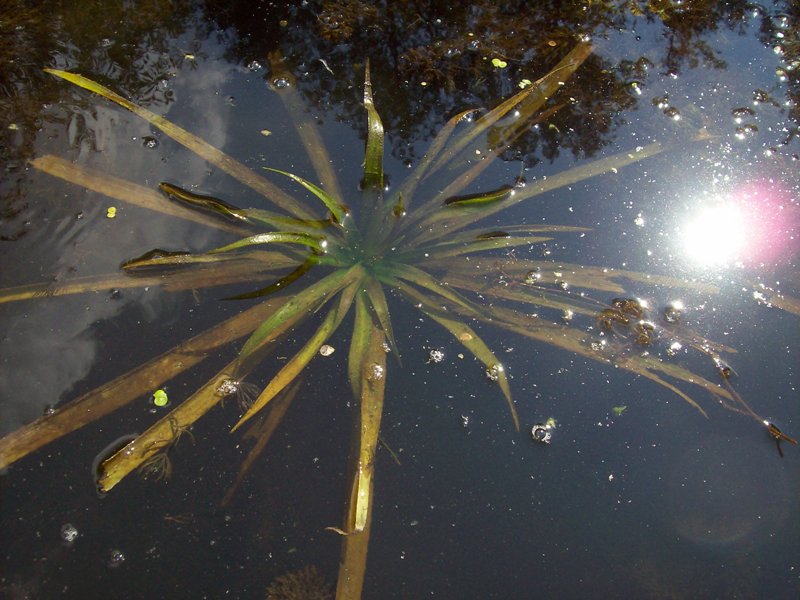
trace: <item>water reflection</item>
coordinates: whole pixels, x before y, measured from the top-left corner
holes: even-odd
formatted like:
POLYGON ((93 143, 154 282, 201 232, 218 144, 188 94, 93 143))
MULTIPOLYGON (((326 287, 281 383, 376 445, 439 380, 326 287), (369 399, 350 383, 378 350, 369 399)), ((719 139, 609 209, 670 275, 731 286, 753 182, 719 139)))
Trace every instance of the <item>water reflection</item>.
POLYGON ((769 450, 755 440, 731 440, 712 433, 704 439, 702 446, 689 448, 674 460, 669 477, 668 498, 670 525, 681 538, 693 544, 704 546, 730 547, 736 542, 747 540, 748 545, 761 544, 768 541, 771 533, 782 528, 792 509, 788 500, 787 473, 777 461, 769 460, 769 450))
POLYGON ((790 194, 779 189, 771 182, 765 180, 748 184, 725 195, 718 195, 707 198, 687 199, 686 204, 693 207, 678 227, 680 252, 692 266, 713 270, 734 266, 749 268, 767 265, 774 266, 781 261, 794 256, 798 249, 797 227, 799 214, 790 194))
MULTIPOLYGON (((677 128, 704 124, 727 136, 736 155, 743 157, 738 170, 760 176, 764 166, 746 162, 749 154, 771 159, 797 153, 798 87, 798 15, 786 1, 759 8, 743 3, 594 3, 590 10, 548 5, 508 11, 489 3, 474 3, 471 10, 456 11, 440 2, 400 4, 388 8, 380 3, 200 3, 197 13, 187 12, 186 2, 153 2, 145 20, 129 2, 115 7, 122 15, 96 9, 95 5, 72 5, 68 15, 22 21, 9 60, 0 61, 1 106, 14 126, 0 131, 0 155, 8 169, 0 182, 0 235, 21 242, 8 245, 0 275, 31 275, 12 282, 37 280, 43 267, 90 272, 140 253, 169 237, 177 248, 213 246, 195 227, 182 232, 173 222, 154 221, 132 233, 123 213, 112 223, 105 220, 105 209, 86 214, 77 230, 59 228, 38 197, 51 198, 23 174, 25 161, 51 147, 81 162, 108 170, 124 168, 145 184, 170 179, 236 200, 239 191, 220 188, 222 178, 185 153, 176 161, 170 152, 170 141, 155 136, 158 148, 144 148, 151 128, 119 119, 119 113, 70 94, 63 105, 59 87, 41 77, 41 66, 64 66, 113 81, 113 87, 183 123, 216 144, 255 162, 264 155, 291 154, 278 131, 263 145, 250 144, 275 106, 264 104, 264 82, 277 76, 267 56, 278 47, 287 58, 285 66, 299 78, 297 87, 317 121, 339 121, 364 129, 353 64, 372 56, 377 88, 391 90, 391 98, 381 98, 395 156, 412 164, 432 133, 452 115, 457 106, 490 106, 515 87, 520 77, 531 77, 578 32, 591 31, 598 43, 597 59, 587 64, 587 75, 566 93, 571 103, 507 153, 521 165, 554 162, 564 150, 583 157, 602 152, 615 135, 630 135, 636 144, 672 137, 677 128), (766 79, 742 70, 741 60, 729 51, 740 42, 759 47, 758 63, 765 62, 766 79), (704 106, 696 120, 685 98, 699 90, 695 102, 704 106), (36 263, 23 250, 42 242, 36 263), (534 25, 515 31, 523 20, 534 25)), ((665 537, 676 533, 690 545, 740 552, 771 537, 775 545, 754 568, 745 557, 735 563, 754 578, 754 590, 785 590, 791 580, 776 557, 796 557, 796 519, 786 519, 797 495, 790 452, 781 465, 770 440, 724 442, 707 430, 720 422, 702 422, 703 449, 683 451, 685 439, 658 446, 673 466, 652 474, 651 462, 642 469, 660 481, 661 472, 671 473, 665 537)), ((43 404, 52 403, 99 365, 105 369, 103 346, 93 336, 98 323, 115 319, 125 310, 134 315, 171 315, 163 303, 170 297, 123 291, 121 302, 111 302, 104 295, 70 305, 62 300, 25 309, 25 316, 3 312, 13 327, 3 330, 2 421, 9 428, 40 414, 43 404), (54 364, 42 364, 44 353, 58 354, 54 364)), ((776 192, 775 180, 791 191, 797 162, 777 166, 780 175, 736 188, 727 178, 724 183, 733 191, 718 195, 685 195, 690 211, 672 215, 678 253, 694 265, 687 272, 775 265, 797 253, 796 187, 792 192, 776 192)), ((460 495, 451 512, 468 507, 473 500, 476 515, 464 530, 474 534, 476 524, 503 553, 515 538, 522 565, 517 570, 491 562, 483 582, 514 581, 514 589, 534 589, 528 556, 543 556, 540 543, 529 546, 518 535, 520 525, 563 522, 571 550, 558 565, 565 580, 587 577, 574 566, 578 544, 593 554, 606 552, 586 541, 610 513, 593 502, 598 515, 592 524, 577 516, 570 503, 536 514, 535 507, 562 493, 567 500, 586 498, 586 488, 560 480, 536 491, 514 514, 520 516, 500 535, 493 517, 508 512, 501 506, 489 519, 484 501, 502 487, 490 484, 515 466, 505 451, 482 472, 477 463, 484 450, 467 453, 454 441, 441 451, 470 473, 469 494, 460 495)), ((742 387, 751 387, 782 416, 797 382, 788 359, 797 344, 788 336, 778 344, 768 339, 764 353, 780 345, 785 354, 762 359, 742 352, 742 387)), ((592 394, 563 394, 569 401, 585 401, 590 412, 606 394, 615 395, 610 405, 646 406, 631 431, 646 431, 653 408, 638 397, 640 387, 607 387, 602 380, 581 382, 592 394)), ((308 534, 315 544, 301 544, 296 524, 275 523, 276 538, 250 554, 283 557, 266 567, 275 570, 314 550, 319 531, 308 534)), ((227 548, 230 561, 203 561, 196 543, 195 563, 206 565, 215 585, 234 586, 227 571, 243 543, 235 539, 227 548)), ((155 532, 144 551, 157 546, 161 564, 180 565, 185 546, 169 552, 157 516, 156 523, 141 529, 155 532)), ((15 522, 16 532, 40 531, 39 500, 3 517, 15 522)), ((690 580, 649 547, 641 561, 651 565, 653 573, 673 582, 690 580)), ((561 467, 574 469, 574 482, 582 483, 581 458, 565 454, 575 437, 559 436, 561 467)), ((154 586, 155 561, 143 561, 144 552, 126 554, 137 559, 124 566, 154 586)), ((627 260, 635 244, 613 242, 597 251, 596 259, 627 260)), ((442 556, 460 546, 465 554, 483 557, 484 539, 472 544, 461 534, 440 551, 442 556)), ((618 181, 596 214, 616 214, 622 195, 618 181)), ((48 508, 59 525, 76 505, 74 497, 48 508)), ((703 153, 711 165, 730 157, 730 151, 710 142, 703 153)), ((698 561, 693 573, 705 581, 727 581, 725 573, 707 574, 707 561, 698 561)), ((659 225, 656 210, 635 219, 636 231, 659 225)), ((630 577, 631 552, 617 549, 617 568, 630 577)), ((40 490, 25 464, 13 483, 40 490)), ((407 563, 378 555, 375 573, 407 563)), ((664 172, 648 164, 641 180, 663 182, 664 172)), ((29 554, 19 553, 19 563, 6 568, 25 573, 30 567, 29 554)), ((650 511, 652 497, 645 495, 631 523, 650 511)), ((431 551, 430 528, 423 532, 428 541, 411 549, 420 556, 431 551)), ((85 462, 87 452, 70 445, 70 463, 85 462)), ((654 545, 664 542, 632 526, 631 534, 654 545)), ((684 308, 675 303, 663 320, 677 323, 684 308)), ((530 221, 548 218, 547 206, 530 211, 530 221)), ((759 289, 756 297, 768 306, 773 290, 759 289)), ((452 398, 458 387, 450 380, 440 396, 452 398)), ((74 566, 50 560, 72 579, 74 566)), ((164 575, 180 582, 194 577, 173 571, 164 575)), ((435 490, 426 465, 419 480, 435 490)), ((440 431, 415 415, 427 435, 440 431)), ((718 168, 728 177, 738 172, 729 163, 718 168)), ((428 584, 440 592, 448 574, 428 584)), ((646 208, 639 197, 629 207, 635 213, 646 208)), ((287 489, 269 488, 272 503, 287 489)), ((453 559, 451 573, 464 573, 463 564, 453 559)), ((262 576, 261 560, 246 577, 262 576)), ((529 465, 533 474, 543 471, 540 460, 529 465)), ((665 352, 683 354, 677 341, 665 352)), ((298 521, 313 529, 306 511, 298 521)), ((562 259, 564 247, 556 248, 553 258, 562 259)), ((402 505, 402 490, 390 496, 402 505)), ((531 286, 542 273, 530 271, 531 286)), ((635 451, 645 455, 652 440, 635 451)), ((593 195, 593 184, 577 191, 593 195)), ((244 539, 258 538, 250 526, 244 539)), ((399 581, 382 575, 387 587, 399 581)), ((679 167, 665 179, 681 177, 679 167)), ((605 569, 589 573, 601 580, 605 569)), ((12 20, 0 19, 0 32, 12 20)), ((618 544, 618 531, 606 541, 618 544)), ((541 177, 538 170, 529 174, 532 181, 541 177)))

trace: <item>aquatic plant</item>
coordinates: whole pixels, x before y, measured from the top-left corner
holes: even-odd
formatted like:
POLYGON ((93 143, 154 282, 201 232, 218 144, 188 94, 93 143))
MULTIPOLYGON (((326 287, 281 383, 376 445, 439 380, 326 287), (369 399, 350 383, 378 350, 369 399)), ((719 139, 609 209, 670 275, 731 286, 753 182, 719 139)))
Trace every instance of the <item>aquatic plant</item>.
POLYGON ((276 578, 267 589, 266 600, 332 600, 333 596, 331 587, 317 567, 307 566, 295 571, 289 572, 276 578))
POLYGON ((480 363, 506 403, 515 429, 521 428, 504 364, 479 334, 475 325, 485 324, 632 372, 669 389, 706 416, 706 411, 680 384, 705 390, 726 407, 754 418, 778 441, 795 442, 761 417, 734 391, 722 354, 729 349, 676 326, 673 318, 654 320, 644 303, 626 294, 622 281, 714 292, 712 286, 644 273, 515 257, 512 252, 561 236, 588 231, 578 226, 513 224, 503 227, 481 225, 487 217, 548 191, 632 164, 665 150, 659 143, 588 163, 527 186, 507 184, 476 192, 472 184, 511 144, 537 123, 544 123, 564 105, 555 94, 591 53, 591 45, 580 42, 548 73, 483 115, 469 108, 451 118, 433 140, 427 154, 399 187, 387 190, 383 168, 383 126, 374 100, 368 64, 365 70, 364 101, 368 124, 363 176, 359 191, 342 192, 324 145, 299 109, 290 74, 280 74, 280 93, 309 154, 319 185, 298 175, 271 168, 266 171, 301 188, 308 196, 296 197, 194 135, 82 75, 49 69, 50 74, 104 97, 143 118, 193 152, 261 194, 271 209, 238 207, 216 198, 194 194, 166 182, 156 191, 46 155, 31 161, 33 168, 114 198, 236 235, 234 242, 200 253, 153 251, 123 263, 121 274, 76 279, 53 285, 36 285, 0 290, 0 302, 131 287, 159 286, 168 292, 257 281, 261 287, 232 297, 239 300, 260 299, 255 305, 0 440, 0 468, 157 388, 203 360, 211 351, 248 335, 236 358, 141 434, 99 465, 98 488, 106 493, 136 469, 161 479, 172 472, 167 454, 197 420, 227 397, 238 395, 243 414, 231 431, 248 424, 247 434, 258 440, 222 503, 227 503, 276 428, 299 389, 301 374, 335 332, 353 312, 347 375, 361 414, 354 427, 358 439, 344 524, 327 528, 343 536, 343 550, 336 597, 360 598, 364 579, 373 504, 374 470, 391 352, 400 361, 401 348, 395 338, 388 289, 446 330, 480 363), (307 321, 316 321, 316 329, 253 399, 246 379, 280 341, 307 321), (720 382, 645 350, 656 345, 658 335, 681 341, 715 362, 720 382), (589 334, 572 315, 581 315, 593 323, 589 334), (584 290, 613 300, 599 300, 573 290, 584 290))

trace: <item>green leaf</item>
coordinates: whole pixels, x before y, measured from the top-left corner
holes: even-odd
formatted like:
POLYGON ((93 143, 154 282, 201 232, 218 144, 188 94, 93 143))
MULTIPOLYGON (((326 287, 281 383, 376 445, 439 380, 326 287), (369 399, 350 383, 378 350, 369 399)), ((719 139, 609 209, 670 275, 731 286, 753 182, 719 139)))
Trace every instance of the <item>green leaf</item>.
POLYGON ((426 272, 409 264, 393 263, 388 270, 388 282, 390 285, 397 286, 399 282, 391 278, 396 277, 409 282, 429 290, 477 315, 481 314, 481 309, 473 303, 426 272))
POLYGON ((212 254, 221 253, 253 245, 276 243, 281 243, 296 244, 308 247, 320 254, 324 253, 327 245, 326 239, 321 236, 314 236, 301 232, 267 232, 246 237, 233 243, 214 249, 208 251, 208 254, 212 254))
POLYGON ((368 118, 367 139, 365 155, 363 185, 364 189, 383 190, 383 174, 384 132, 382 122, 373 102, 372 89, 369 66, 369 60, 367 60, 365 71, 364 98, 364 104, 368 118))
POLYGON ((511 186, 504 186, 498 189, 488 192, 459 196, 451 197, 444 200, 444 206, 463 207, 481 206, 508 199, 512 194, 515 189, 511 186))
POLYGON ((320 261, 316 255, 310 255, 304 262, 289 273, 275 282, 263 288, 253 291, 225 298, 225 300, 234 300, 249 299, 261 297, 271 294, 284 289, 289 285, 301 277, 320 261))
POLYGON ((373 322, 367 306, 368 301, 365 291, 361 290, 356 294, 355 303, 355 316, 353 330, 351 336, 348 363, 348 377, 355 397, 359 398, 361 394, 361 382, 362 364, 367 353, 373 322))
POLYGON ((321 188, 306 180, 298 176, 288 172, 268 167, 262 167, 265 169, 286 176, 301 185, 321 200, 330 211, 337 223, 341 224, 350 212, 348 207, 343 203, 337 201, 321 188))
POLYGON ((223 201, 217 198, 210 196, 198 194, 188 191, 167 182, 163 182, 158 185, 160 190, 170 197, 190 205, 206 209, 218 214, 240 221, 248 222, 248 219, 242 210, 223 201))
POLYGON ((306 220, 283 216, 266 210, 249 208, 247 209, 241 209, 242 214, 246 216, 249 220, 264 223, 277 230, 286 230, 287 228, 300 231, 304 230, 315 231, 333 226, 332 218, 313 220, 306 220))
POLYGON ((388 305, 381 283, 373 277, 369 277, 365 282, 365 290, 377 318, 388 340, 392 350, 400 361, 399 351, 394 337, 388 305))
POLYGON ((311 338, 303 346, 279 371, 270 381, 252 405, 231 430, 235 431, 257 413, 280 392, 294 380, 317 353, 319 349, 336 329, 339 325, 352 304, 353 296, 357 290, 358 282, 352 282, 340 294, 340 300, 328 313, 323 322, 311 338))
POLYGON ((245 358, 263 344, 275 337, 276 332, 284 330, 326 302, 337 292, 346 286, 363 277, 363 267, 357 265, 347 269, 338 269, 299 293, 291 297, 284 305, 261 324, 246 342, 240 353, 240 358, 245 358))
POLYGON ((429 174, 429 169, 434 160, 438 158, 442 152, 446 143, 450 138, 457 124, 461 122, 470 114, 475 111, 472 108, 459 113, 450 119, 445 125, 437 134, 434 139, 419 165, 415 168, 398 193, 399 198, 405 198, 406 206, 406 210, 409 209, 417 187, 420 181, 429 174))

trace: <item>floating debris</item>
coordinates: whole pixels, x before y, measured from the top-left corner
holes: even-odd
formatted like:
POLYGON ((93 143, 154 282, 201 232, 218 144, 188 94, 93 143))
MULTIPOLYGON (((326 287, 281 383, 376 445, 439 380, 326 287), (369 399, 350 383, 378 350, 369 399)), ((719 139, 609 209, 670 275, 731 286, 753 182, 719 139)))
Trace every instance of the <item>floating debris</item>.
POLYGON ((121 550, 115 549, 110 551, 108 562, 108 566, 111 568, 117 568, 125 562, 126 558, 124 554, 121 550))
POLYGON ((325 344, 321 346, 319 350, 319 354, 325 357, 332 355, 335 351, 335 349, 332 345, 325 344))
POLYGON ((167 392, 163 389, 157 389, 153 394, 152 398, 152 402, 155 406, 160 407, 164 407, 169 404, 169 400, 167 392))
POLYGON ((229 379, 224 380, 218 387, 216 391, 220 396, 226 397, 233 396, 236 400, 238 405, 242 411, 247 411, 252 405, 261 390, 255 384, 239 380, 229 379))
POLYGON ((69 546, 73 544, 78 537, 79 533, 76 527, 70 523, 67 523, 61 526, 60 533, 61 537, 65 544, 69 546))

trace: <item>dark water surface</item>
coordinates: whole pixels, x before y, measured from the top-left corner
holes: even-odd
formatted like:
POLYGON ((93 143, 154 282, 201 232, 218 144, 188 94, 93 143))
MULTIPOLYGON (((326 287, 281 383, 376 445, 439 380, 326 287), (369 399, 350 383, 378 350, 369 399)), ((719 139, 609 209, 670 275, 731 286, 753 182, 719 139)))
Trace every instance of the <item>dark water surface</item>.
MULTIPOLYGON (((639 283, 627 290, 656 308, 680 299, 687 307, 683 325, 739 351, 729 356, 737 390, 756 411, 794 437, 800 435, 798 401, 799 314, 777 307, 780 294, 797 298, 800 198, 800 11, 791 3, 599 3, 587 8, 531 9, 524 3, 447 8, 445 4, 267 3, 155 2, 145 7, 101 2, 70 9, 12 2, 0 11, 0 32, 10 47, 0 63, 0 104, 3 108, 0 288, 116 272, 123 261, 152 249, 204 251, 235 239, 222 232, 124 204, 36 171, 28 161, 48 153, 154 189, 164 180, 244 206, 261 206, 263 199, 132 114, 40 71, 45 66, 83 73, 193 132, 256 170, 267 165, 311 177, 312 168, 280 95, 282 63, 328 148, 345 195, 359 193, 366 123, 361 102, 364 60, 370 57, 376 101, 387 131, 386 171, 392 185, 400 184, 443 124, 461 109, 493 106, 552 67, 578 40, 591 38, 596 50, 562 92, 563 109, 516 144, 475 185, 484 191, 524 177, 529 184, 583 163, 659 141, 668 151, 631 166, 535 197, 503 213, 496 222, 560 223, 593 229, 498 257, 488 285, 507 285, 502 265, 522 257, 638 270, 717 285, 721 293, 707 294, 639 283), (709 138, 691 141, 702 127, 709 138)), ((523 431, 515 432, 501 395, 446 331, 389 295, 403 366, 390 363, 381 438, 400 458, 379 450, 365 598, 798 598, 800 586, 800 448, 784 443, 782 460, 774 442, 752 418, 726 410, 701 389, 686 390, 708 412, 708 419, 671 392, 627 372, 485 326, 476 327, 507 365, 523 431), (558 422, 550 446, 533 443, 530 426, 552 417, 558 422), (435 348, 445 352, 442 363, 428 360, 435 348)), ((347 380, 347 325, 329 342, 338 352, 314 360, 295 403, 233 502, 219 505, 251 443, 228 431, 240 415, 233 402, 209 412, 173 454, 173 475, 167 482, 130 477, 102 499, 96 495, 91 463, 99 451, 118 437, 145 430, 158 415, 147 396, 9 466, 0 478, 0 598, 261 598, 274 577, 313 564, 334 583, 342 540, 326 526, 340 526, 348 492, 347 465, 355 407, 347 380), (67 523, 79 532, 73 544, 61 540, 67 523)), ((243 287, 170 293, 157 288, 113 290, 0 304, 0 433, 6 435, 56 405, 83 394, 252 304, 218 301, 243 287)), ((186 397, 236 355, 237 343, 166 385, 174 403, 186 397)), ((677 360, 707 379, 719 380, 709 357, 681 350, 677 360)), ((314 331, 306 325, 292 337, 295 349, 314 331)), ((586 319, 587 340, 597 333, 597 323, 586 319)), ((270 365, 253 382, 267 383, 270 365)), ((665 357, 666 343, 651 349, 665 357)))

